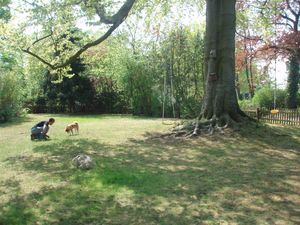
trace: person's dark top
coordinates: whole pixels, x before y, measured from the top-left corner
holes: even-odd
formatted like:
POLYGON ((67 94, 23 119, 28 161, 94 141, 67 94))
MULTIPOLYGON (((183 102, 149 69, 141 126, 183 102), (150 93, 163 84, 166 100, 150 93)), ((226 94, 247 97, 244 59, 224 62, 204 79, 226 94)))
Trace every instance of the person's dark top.
POLYGON ((44 127, 44 125, 48 126, 49 125, 49 121, 42 121, 38 123, 33 127, 44 127))

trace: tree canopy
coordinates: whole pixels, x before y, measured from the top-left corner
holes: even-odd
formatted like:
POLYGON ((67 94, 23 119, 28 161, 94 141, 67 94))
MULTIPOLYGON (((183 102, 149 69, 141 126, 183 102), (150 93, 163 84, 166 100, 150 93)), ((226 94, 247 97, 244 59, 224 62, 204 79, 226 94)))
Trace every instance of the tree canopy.
MULTIPOLYGON (((222 114, 213 109, 217 105, 222 107, 237 96, 239 100, 252 99, 260 89, 272 90, 275 84, 270 75, 272 62, 276 60, 289 59, 290 74, 288 81, 287 96, 291 96, 293 107, 298 104, 298 66, 299 58, 298 49, 299 6, 298 1, 287 0, 249 1, 239 0, 225 3, 230 9, 200 0, 191 1, 175 0, 170 1, 162 0, 105 0, 101 1, 89 0, 39 0, 13 1, 4 0, 0 6, 0 17, 1 69, 5 75, 9 70, 14 78, 12 89, 20 84, 27 84, 15 98, 23 99, 20 103, 24 107, 36 111, 42 106, 54 111, 73 111, 71 104, 66 107, 66 88, 68 82, 80 89, 82 84, 92 91, 88 103, 82 99, 72 100, 80 112, 86 104, 85 110, 104 112, 132 112, 136 114, 160 115, 165 107, 167 116, 188 117, 196 117, 206 100, 205 93, 215 95, 215 91, 224 86, 222 82, 230 77, 230 89, 231 97, 217 98, 220 103, 214 103, 210 95, 210 109, 206 110, 207 120, 222 114), (221 27, 226 20, 216 20, 219 11, 225 12, 221 16, 230 20, 226 26, 233 29, 223 34, 215 26, 217 22, 221 27), (57 92, 55 99, 58 105, 55 110, 44 103, 48 101, 51 92, 57 92), (209 69, 210 52, 216 50, 216 56, 210 63, 214 64, 215 70, 209 69), (73 65, 79 62, 85 65, 83 70, 76 72, 73 65), (225 60, 225 55, 232 55, 236 61, 228 63, 231 59, 225 60), (226 48, 233 52, 222 55, 226 48), (226 67, 227 73, 223 75, 226 64, 233 68, 226 67), (62 88, 51 87, 55 83, 62 88), (205 24, 205 10, 208 19, 205 24), (218 68, 222 63, 224 68, 218 68)), ((239 113, 237 101, 234 107, 228 107, 239 113)))

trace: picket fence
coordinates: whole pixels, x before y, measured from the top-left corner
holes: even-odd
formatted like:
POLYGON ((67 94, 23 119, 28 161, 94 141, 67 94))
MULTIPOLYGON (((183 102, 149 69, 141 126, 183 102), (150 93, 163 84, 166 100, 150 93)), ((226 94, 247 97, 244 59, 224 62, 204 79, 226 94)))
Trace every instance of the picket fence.
POLYGON ((300 109, 278 109, 277 113, 272 112, 272 110, 266 109, 262 109, 258 108, 255 110, 244 110, 245 113, 249 116, 258 120, 259 121, 267 123, 275 124, 279 124, 293 126, 300 126, 300 109))

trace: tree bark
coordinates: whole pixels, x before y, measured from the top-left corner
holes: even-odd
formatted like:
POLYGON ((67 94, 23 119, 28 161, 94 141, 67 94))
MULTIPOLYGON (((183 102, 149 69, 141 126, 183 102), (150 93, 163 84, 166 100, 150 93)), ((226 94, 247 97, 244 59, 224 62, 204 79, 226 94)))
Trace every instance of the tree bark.
POLYGON ((204 101, 202 107, 201 116, 208 120, 213 118, 220 119, 220 121, 225 118, 226 120, 231 119, 235 121, 239 121, 241 117, 242 113, 239 107, 235 90, 235 29, 236 25, 235 6, 236 0, 206 0, 207 7, 206 12, 206 19, 207 23, 206 27, 205 46, 205 69, 206 83, 204 101))

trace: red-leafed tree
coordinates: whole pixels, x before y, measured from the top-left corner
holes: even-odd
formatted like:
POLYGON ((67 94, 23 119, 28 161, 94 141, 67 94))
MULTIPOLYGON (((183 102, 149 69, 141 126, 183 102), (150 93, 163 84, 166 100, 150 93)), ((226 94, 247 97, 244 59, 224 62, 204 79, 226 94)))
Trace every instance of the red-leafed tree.
POLYGON ((259 36, 252 34, 251 33, 249 29, 245 28, 241 30, 243 33, 238 32, 236 44, 236 85, 237 93, 239 93, 240 81, 241 83, 240 74, 245 73, 248 86, 248 91, 250 95, 251 99, 254 95, 255 90, 254 77, 254 61, 257 57, 257 47, 260 42, 261 42, 261 38, 259 36))
POLYGON ((268 50, 284 57, 289 57, 288 66, 289 73, 288 76, 287 85, 287 89, 286 106, 289 108, 297 108, 297 95, 299 88, 300 72, 299 74, 300 52, 300 33, 299 29, 300 23, 300 0, 283 0, 281 1, 271 0, 268 1, 264 1, 261 12, 264 17, 270 19, 275 24, 276 28, 275 38, 266 45, 264 47, 262 50, 268 50))

